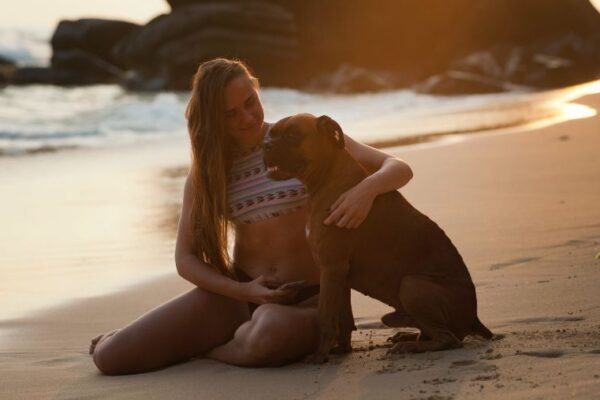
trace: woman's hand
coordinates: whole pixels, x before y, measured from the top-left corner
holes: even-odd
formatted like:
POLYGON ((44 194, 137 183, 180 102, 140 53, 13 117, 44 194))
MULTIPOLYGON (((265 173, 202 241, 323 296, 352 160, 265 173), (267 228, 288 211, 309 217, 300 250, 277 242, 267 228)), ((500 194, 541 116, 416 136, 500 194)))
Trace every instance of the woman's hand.
POLYGON ((329 216, 324 220, 324 224, 328 225, 334 223, 337 227, 350 229, 357 228, 364 220, 367 216, 371 208, 376 195, 374 191, 369 188, 365 181, 362 182, 340 195, 339 197, 331 207, 329 216))
POLYGON ((290 303, 297 296, 300 285, 295 285, 292 283, 283 284, 283 282, 268 279, 263 274, 257 278, 243 284, 243 291, 242 298, 243 300, 251 303, 260 304, 275 303, 284 304, 290 303))
POLYGON ((370 211, 374 200, 378 195, 399 189, 411 180, 413 174, 411 169, 406 162, 382 151, 357 142, 345 134, 344 139, 346 149, 350 154, 367 172, 368 176, 357 185, 340 195, 330 209, 330 215, 323 221, 327 225, 334 223, 338 227, 351 229, 360 226, 370 211))

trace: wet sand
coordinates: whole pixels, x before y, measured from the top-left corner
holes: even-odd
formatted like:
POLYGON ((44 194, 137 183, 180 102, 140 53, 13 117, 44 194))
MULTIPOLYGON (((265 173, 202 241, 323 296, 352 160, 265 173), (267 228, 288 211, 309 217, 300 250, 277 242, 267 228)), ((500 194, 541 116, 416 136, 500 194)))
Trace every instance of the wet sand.
MULTIPOLYGON (((353 336, 354 353, 346 357, 335 357, 325 366, 295 364, 280 368, 251 369, 234 367, 207 360, 197 360, 151 373, 120 377, 100 376, 87 353, 90 337, 122 325, 168 299, 192 287, 176 275, 172 259, 173 225, 180 196, 181 170, 188 158, 184 141, 166 146, 145 145, 138 149, 120 149, 112 151, 74 151, 72 157, 45 153, 25 160, 0 160, 2 186, 6 193, 20 193, 10 198, 3 209, 29 209, 11 219, 11 227, 34 216, 42 236, 29 235, 25 227, 2 230, 3 254, 10 251, 14 260, 25 260, 24 251, 36 254, 30 265, 46 258, 60 265, 68 248, 78 253, 70 262, 100 279, 102 263, 136 264, 126 284, 140 283, 119 292, 91 297, 85 291, 104 291, 105 287, 69 289, 69 275, 50 276, 46 286, 79 291, 83 299, 18 318, 6 317, 0 321, 0 399, 187 398, 235 399, 240 397, 269 399, 332 398, 392 399, 569 398, 593 399, 600 391, 600 260, 595 258, 600 249, 600 117, 596 116, 527 132, 472 136, 458 143, 400 148, 393 151, 412 166, 416 177, 402 191, 413 204, 441 225, 462 253, 477 286, 480 318, 496 333, 505 335, 504 339, 490 342, 468 337, 464 349, 424 354, 386 357, 386 338, 396 331, 382 327, 377 320, 389 308, 355 293, 352 301, 359 329, 353 336), (94 182, 81 178, 81 171, 93 171, 94 182), (69 180, 51 172, 72 170, 69 180), (26 238, 18 243, 21 250, 11 248, 17 237, 26 238), (91 250, 88 258, 81 256, 86 244, 91 250), (57 239, 79 233, 65 243, 57 239), (104 189, 109 195, 102 197, 94 188, 104 189), (53 238, 49 226, 61 233, 53 238), (47 210, 37 209, 47 199, 47 210), (117 220, 130 221, 113 228, 117 220), (83 228, 92 223, 99 231, 83 228), (94 211, 103 204, 111 209, 94 211), (132 242, 117 248, 124 239, 132 242), (85 190, 72 192, 74 185, 85 190)), ((2 308, 8 310, 45 288, 19 282, 17 271, 11 284, 1 284, 2 308)), ((600 95, 579 101, 600 110, 600 95)))

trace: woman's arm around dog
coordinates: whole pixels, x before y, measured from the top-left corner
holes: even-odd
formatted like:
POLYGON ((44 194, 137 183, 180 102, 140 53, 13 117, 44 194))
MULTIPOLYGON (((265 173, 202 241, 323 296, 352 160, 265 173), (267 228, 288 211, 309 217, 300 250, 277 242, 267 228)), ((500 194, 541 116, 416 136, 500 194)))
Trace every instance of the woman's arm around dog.
POLYGON ((399 189, 407 184, 413 176, 410 166, 404 161, 389 154, 364 144, 357 142, 344 134, 345 148, 366 170, 370 175, 357 185, 342 194, 330 208, 331 212, 324 222, 327 226, 334 222, 338 227, 350 229, 358 227, 368 215, 375 197, 384 193, 399 189))

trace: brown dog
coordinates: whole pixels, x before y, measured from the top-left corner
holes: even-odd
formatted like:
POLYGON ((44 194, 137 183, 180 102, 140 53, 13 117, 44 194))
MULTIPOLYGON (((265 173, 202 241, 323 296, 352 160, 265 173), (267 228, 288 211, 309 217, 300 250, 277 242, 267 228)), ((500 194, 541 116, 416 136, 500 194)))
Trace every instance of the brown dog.
POLYGON ((315 117, 305 113, 280 120, 271 129, 264 142, 266 164, 273 179, 288 179, 295 176, 304 183, 309 194, 308 240, 321 271, 319 310, 320 340, 317 350, 308 360, 314 362, 325 362, 330 351, 347 352, 351 350, 350 339, 354 326, 350 301, 350 287, 396 308, 396 312, 383 317, 384 322, 398 326, 418 327, 420 335, 397 335, 391 352, 416 352, 440 350, 462 347, 462 338, 469 334, 477 334, 490 339, 493 334, 478 320, 475 288, 464 261, 450 240, 438 225, 417 210, 397 190, 376 197, 368 216, 358 228, 349 230, 323 224, 329 208, 342 193, 357 184, 368 175, 344 148, 344 135, 339 125, 327 116, 315 117))

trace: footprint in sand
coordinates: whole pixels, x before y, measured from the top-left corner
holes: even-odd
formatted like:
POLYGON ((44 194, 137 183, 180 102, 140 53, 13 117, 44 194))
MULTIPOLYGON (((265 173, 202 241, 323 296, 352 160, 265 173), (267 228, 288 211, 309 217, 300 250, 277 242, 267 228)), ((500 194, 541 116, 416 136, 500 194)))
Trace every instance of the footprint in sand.
POLYGON ((520 258, 511 260, 507 262, 501 263, 492 264, 492 265, 489 269, 492 271, 501 269, 509 267, 526 263, 539 260, 542 258, 540 257, 526 257, 524 258, 520 258))
POLYGON ((484 375, 478 375, 471 379, 471 381, 484 381, 495 380, 499 378, 501 374, 497 373, 492 373, 494 374, 484 375))
POLYGON ((543 322, 573 322, 582 321, 586 318, 578 316, 557 316, 555 317, 536 317, 521 319, 512 320, 511 323, 524 324, 543 322))
POLYGON ((452 362, 450 366, 451 368, 458 367, 467 367, 472 366, 475 368, 470 368, 478 371, 487 373, 494 372, 498 370, 498 366, 494 364, 487 363, 483 363, 477 360, 458 360, 452 362))
POLYGON ((453 361, 451 365, 453 367, 459 367, 472 365, 478 363, 478 361, 474 360, 459 360, 457 361, 453 361))
POLYGON ((79 361, 82 358, 78 355, 75 356, 63 357, 45 359, 43 360, 39 360, 32 363, 32 365, 39 366, 45 366, 50 367, 62 364, 67 364, 79 361))
POLYGON ((557 350, 535 351, 521 351, 517 350, 516 355, 522 355, 535 357, 546 358, 558 358, 563 356, 564 352, 557 350))

